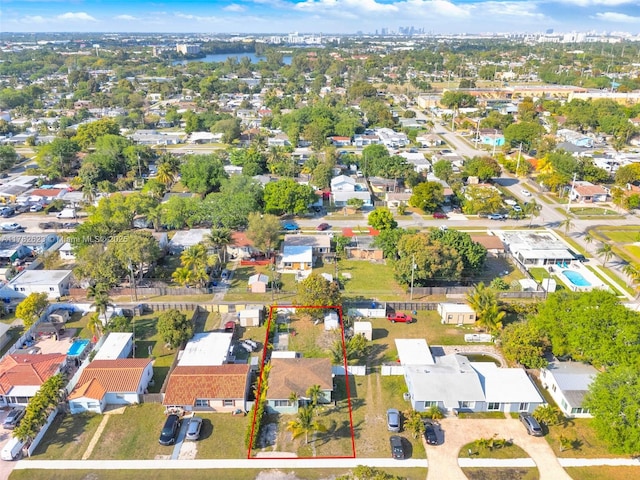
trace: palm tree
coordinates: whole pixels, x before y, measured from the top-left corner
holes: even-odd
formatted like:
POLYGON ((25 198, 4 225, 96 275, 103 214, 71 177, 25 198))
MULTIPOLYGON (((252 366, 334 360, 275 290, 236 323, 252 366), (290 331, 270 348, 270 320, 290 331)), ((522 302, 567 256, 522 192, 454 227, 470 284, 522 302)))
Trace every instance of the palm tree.
POLYGON ((190 283, 191 279, 191 272, 189 268, 183 267, 178 267, 172 274, 172 279, 177 283, 182 286, 186 286, 190 283))
POLYGON ((92 298, 94 300, 90 307, 95 307, 97 315, 101 315, 100 314, 104 315, 104 323, 106 326, 107 320, 106 313, 109 307, 113 305, 109 296, 109 286, 104 283, 98 283, 94 285, 89 287, 87 294, 88 298, 92 298))
POLYGON ((524 206, 524 213, 530 217, 529 228, 531 228, 532 221, 534 217, 537 217, 542 209, 542 206, 540 205, 533 199, 524 206))
POLYGON ((626 264, 622 269, 623 273, 630 277, 631 282, 634 286, 637 291, 638 289, 638 296, 640 296, 640 269, 636 266, 632 264, 626 264))
POLYGON ((587 244, 591 244, 593 241, 593 237, 590 233, 586 233, 584 236, 584 240, 587 244))
POLYGON ((602 256, 603 260, 602 267, 606 266, 606 263, 610 260, 613 255, 612 245, 604 243, 597 249, 596 253, 602 256))
POLYGON ((292 406, 298 407, 299 396, 297 392, 292 391, 290 394, 288 399, 292 406))
POLYGON ((101 336, 103 329, 104 325, 102 321, 99 317, 98 313, 94 313, 90 318, 87 324, 87 327, 90 331, 93 336, 97 337, 101 336))
POLYGON ((309 387, 306 392, 307 397, 311 402, 312 407, 317 407, 319 401, 323 394, 322 390, 320 386, 316 384, 309 387))
POLYGON ((231 242, 232 238, 231 231, 226 228, 212 228, 210 232, 206 237, 205 241, 212 246, 218 255, 222 249, 222 262, 226 264, 226 248, 231 242))
POLYGON ((303 434, 305 435, 305 443, 309 444, 308 437, 308 432, 323 432, 327 430, 323 423, 314 418, 314 410, 312 406, 307 406, 299 409, 297 418, 288 422, 286 429, 292 432, 292 435, 294 439, 303 434))
POLYGON ((568 218, 561 222, 560 222, 559 226, 563 227, 565 235, 568 235, 570 229, 571 230, 574 226, 572 219, 568 218))
POLYGON ((168 189, 175 180, 175 173, 172 168, 169 162, 163 162, 159 164, 156 177, 159 182, 164 184, 168 189))
POLYGON ((494 334, 502 328, 502 323, 505 313, 499 305, 498 297, 496 291, 486 286, 484 283, 481 282, 475 286, 473 290, 467 293, 466 298, 470 305, 476 312, 477 319, 476 324, 490 333, 494 334))

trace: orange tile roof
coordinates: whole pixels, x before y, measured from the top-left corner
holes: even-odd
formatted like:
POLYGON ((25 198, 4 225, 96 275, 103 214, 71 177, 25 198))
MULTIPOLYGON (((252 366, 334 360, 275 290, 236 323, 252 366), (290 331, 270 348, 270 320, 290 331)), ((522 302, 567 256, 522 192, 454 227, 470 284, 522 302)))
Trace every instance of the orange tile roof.
POLYGON ((244 232, 234 231, 231 235, 231 240, 230 245, 237 247, 243 247, 254 246, 253 242, 248 238, 244 232))
POLYGON ((574 191, 581 196, 588 196, 608 194, 605 188, 600 185, 575 185, 574 191))
POLYGON ((247 382, 250 366, 245 364, 227 364, 215 366, 177 366, 170 375, 163 403, 165 405, 195 405, 196 399, 244 399, 246 394, 247 382))
POLYGON ((89 396, 86 394, 90 389, 93 394, 97 394, 99 391, 95 385, 92 389, 90 383, 95 380, 99 384, 101 388, 107 392, 137 392, 145 368, 151 363, 150 359, 143 358, 139 359, 129 358, 124 359, 95 360, 88 365, 83 371, 78 381, 76 388, 71 392, 70 397, 89 396), (85 394, 80 394, 81 390, 85 394))
POLYGON ((326 390, 332 390, 333 386, 332 371, 330 359, 326 358, 275 358, 271 360, 271 370, 269 374, 268 381, 269 387, 267 393, 267 399, 288 399, 293 391, 300 396, 304 397, 308 388, 314 385, 320 385, 321 389, 326 390))
POLYGON ((103 386, 101 385, 99 381, 94 378, 87 382, 82 385, 78 384, 78 386, 69 394, 68 399, 71 400, 84 397, 97 400, 101 400, 107 392, 103 386))
POLYGON ((0 394, 7 394, 15 386, 40 386, 51 377, 59 372, 61 366, 65 364, 66 360, 66 354, 12 354, 4 357, 0 363, 0 394))

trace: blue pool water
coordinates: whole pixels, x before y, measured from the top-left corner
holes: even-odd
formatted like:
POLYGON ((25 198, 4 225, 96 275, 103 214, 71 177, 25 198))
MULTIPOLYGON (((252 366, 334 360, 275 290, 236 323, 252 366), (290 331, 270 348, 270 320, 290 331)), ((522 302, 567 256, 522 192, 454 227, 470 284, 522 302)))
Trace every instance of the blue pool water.
POLYGON ((565 270, 561 272, 573 285, 581 287, 586 287, 591 286, 591 283, 588 281, 578 272, 570 270, 565 270))
POLYGON ((75 340, 71 345, 69 348, 67 355, 72 357, 81 355, 86 347, 89 343, 89 339, 84 339, 80 340, 75 340))

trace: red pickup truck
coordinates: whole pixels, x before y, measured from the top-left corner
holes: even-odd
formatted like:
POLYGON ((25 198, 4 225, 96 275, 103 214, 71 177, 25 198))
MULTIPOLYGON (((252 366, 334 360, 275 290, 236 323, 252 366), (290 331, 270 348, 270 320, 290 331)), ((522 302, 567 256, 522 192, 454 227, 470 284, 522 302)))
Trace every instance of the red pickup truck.
POLYGON ((392 323, 400 322, 403 323, 413 323, 414 319, 410 316, 404 313, 392 313, 394 314, 389 314, 387 315, 387 319, 392 323))

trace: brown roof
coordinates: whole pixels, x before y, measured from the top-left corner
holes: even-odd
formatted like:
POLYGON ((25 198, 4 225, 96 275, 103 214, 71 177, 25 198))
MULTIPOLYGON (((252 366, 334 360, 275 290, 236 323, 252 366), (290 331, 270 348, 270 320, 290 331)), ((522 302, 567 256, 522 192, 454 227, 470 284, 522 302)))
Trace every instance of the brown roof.
POLYGON ((293 391, 300 396, 304 397, 308 388, 314 385, 320 385, 322 390, 332 390, 333 386, 331 362, 328 358, 273 358, 271 361, 271 369, 268 379, 268 384, 267 399, 288 399, 293 391))
POLYGON ((581 196, 588 196, 608 194, 605 188, 599 185, 576 185, 573 190, 581 196))
POLYGON ((254 246, 253 242, 248 238, 244 232, 236 231, 232 232, 230 245, 237 247, 243 247, 254 246))
POLYGON ((488 250, 504 250, 504 244, 500 238, 494 235, 471 235, 471 240, 483 246, 488 250))
POLYGON ((215 366, 177 366, 170 375, 163 403, 165 405, 195 405, 196 399, 244 399, 246 395, 247 381, 250 367, 246 364, 226 364, 215 366))
POLYGON ((0 363, 0 393, 5 394, 9 393, 14 386, 40 386, 51 377, 59 372, 60 368, 66 361, 66 354, 13 354, 5 356, 0 363))
POLYGON ((126 358, 124 359, 95 360, 88 365, 83 371, 78 381, 76 388, 71 392, 70 397, 77 398, 81 396, 90 396, 86 394, 90 389, 93 394, 100 391, 95 385, 92 389, 88 384, 95 380, 105 392, 137 392, 140 385, 145 368, 151 363, 151 359, 145 358, 126 358), (85 394, 79 394, 82 390, 85 394))
POLYGON ((30 192, 30 195, 36 196, 47 197, 55 197, 59 195, 63 190, 61 189, 35 189, 30 192))

